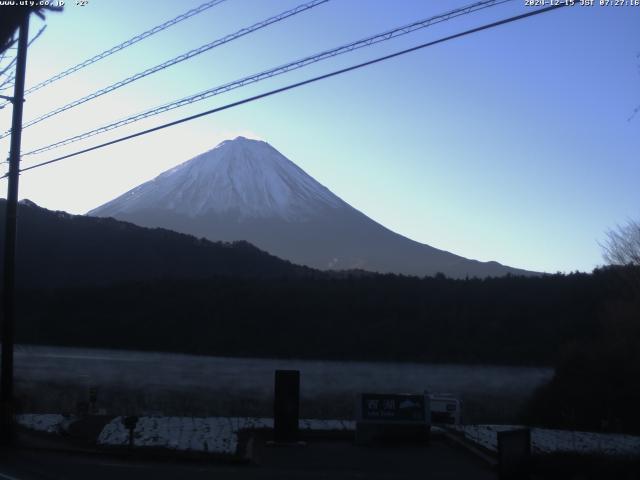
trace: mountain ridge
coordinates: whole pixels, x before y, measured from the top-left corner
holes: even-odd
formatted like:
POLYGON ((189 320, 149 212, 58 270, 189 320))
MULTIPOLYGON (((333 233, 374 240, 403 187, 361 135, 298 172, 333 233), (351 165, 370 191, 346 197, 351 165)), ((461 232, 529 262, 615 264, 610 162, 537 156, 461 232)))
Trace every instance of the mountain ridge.
POLYGON ((506 266, 494 261, 484 262, 473 260, 412 240, 386 228, 335 195, 266 142, 237 137, 223 142, 214 148, 162 173, 153 179, 88 212, 92 216, 109 216, 147 227, 161 227, 218 241, 245 240, 268 252, 297 264, 323 270, 342 270, 361 269, 376 272, 422 276, 442 273, 453 278, 499 276, 507 274, 532 276, 537 273, 506 266))
MULTIPOLYGON (((38 287, 54 288, 76 286, 90 287, 133 282, 151 282, 161 280, 205 279, 222 276, 270 278, 283 276, 287 277, 312 276, 317 274, 311 269, 293 264, 262 251, 247 242, 216 242, 161 228, 146 228, 116 219, 90 217, 45 209, 28 200, 22 200, 18 207, 18 246, 16 256, 18 286, 27 288, 38 287)), ((0 198, 0 215, 4 215, 7 200, 0 198)), ((0 250, 4 243, 4 224, 0 228, 0 250)))

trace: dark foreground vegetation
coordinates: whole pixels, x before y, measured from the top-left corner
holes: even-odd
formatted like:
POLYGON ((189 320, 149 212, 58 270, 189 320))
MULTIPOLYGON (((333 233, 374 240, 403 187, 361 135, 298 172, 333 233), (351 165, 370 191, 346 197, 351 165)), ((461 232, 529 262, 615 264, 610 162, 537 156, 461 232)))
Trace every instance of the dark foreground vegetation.
POLYGON ((216 355, 369 360, 553 365, 557 371, 551 382, 536 393, 525 416, 527 423, 553 427, 640 434, 640 304, 625 277, 635 269, 611 267, 588 274, 557 275, 537 278, 507 278, 479 280, 452 280, 441 277, 420 279, 388 275, 335 278, 274 278, 268 279, 219 277, 204 281, 143 283, 97 288, 56 289, 21 291, 19 301, 18 342, 171 351, 216 355))
POLYGON ((617 275, 607 271, 598 271, 592 275, 582 274, 533 278, 502 278, 482 280, 452 280, 444 278, 415 278, 384 275, 337 278, 247 278, 223 277, 194 281, 164 281, 89 288, 43 289, 21 291, 19 301, 18 341, 27 343, 176 351, 215 355, 407 361, 553 365, 573 343, 598 338, 600 317, 607 302, 619 300, 621 293, 614 285, 617 275))
POLYGON ((588 335, 574 340, 564 347, 556 364, 556 372, 551 382, 537 391, 530 404, 526 420, 532 423, 564 428, 597 431, 608 431, 640 434, 640 336, 640 301, 636 299, 608 301, 601 311, 597 328, 588 335))
POLYGON ((122 222, 51 212, 31 204, 21 205, 19 229, 17 340, 23 343, 184 352, 213 355, 399 361, 479 363, 556 366, 553 381, 537 393, 528 410, 527 421, 543 425, 640 433, 640 267, 611 267, 581 274, 453 280, 440 275, 423 279, 393 275, 320 272, 282 261, 245 243, 229 244, 214 243, 159 229, 146 229, 122 222))

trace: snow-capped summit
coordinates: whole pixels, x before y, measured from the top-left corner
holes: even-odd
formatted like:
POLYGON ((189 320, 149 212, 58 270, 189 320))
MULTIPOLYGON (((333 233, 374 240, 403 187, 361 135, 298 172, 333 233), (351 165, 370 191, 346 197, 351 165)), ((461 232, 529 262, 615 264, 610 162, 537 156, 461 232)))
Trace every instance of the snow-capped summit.
POLYGON ((268 218, 277 217, 291 221, 305 219, 319 209, 343 207, 343 202, 266 142, 240 137, 224 141, 214 148, 161 174, 156 178, 137 187, 114 200, 93 211, 88 215, 116 216, 147 208, 168 210, 178 214, 194 217, 213 212, 218 214, 235 213, 241 218, 268 218))
POLYGON ((214 148, 165 172, 89 213, 94 216, 111 217, 149 227, 161 227, 214 240, 230 241, 245 240, 268 252, 296 263, 322 269, 359 269, 424 276, 441 272, 452 277, 479 277, 531 273, 501 265, 495 262, 477 262, 410 240, 383 227, 343 201, 307 174, 266 142, 239 137, 222 142, 214 148))

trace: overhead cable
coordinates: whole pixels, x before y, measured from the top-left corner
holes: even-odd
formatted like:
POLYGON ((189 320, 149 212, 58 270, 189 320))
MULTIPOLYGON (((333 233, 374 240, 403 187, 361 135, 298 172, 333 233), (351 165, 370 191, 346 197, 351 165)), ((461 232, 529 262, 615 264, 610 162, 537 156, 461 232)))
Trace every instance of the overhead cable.
POLYGON ((180 22, 203 12, 210 8, 219 4, 227 0, 211 0, 174 18, 152 28, 127 40, 61 72, 46 80, 32 87, 25 91, 25 95, 32 93, 50 84, 109 56, 168 28, 180 22))
POLYGON ((162 113, 196 102, 254 83, 301 68, 314 63, 398 37, 462 15, 514 0, 485 0, 476 3, 406 25, 389 30, 363 39, 290 62, 286 64, 239 79, 145 111, 125 118, 100 127, 33 150, 22 154, 24 156, 37 154, 83 140, 141 120, 162 113))
MULTIPOLYGON (((135 74, 90 94, 75 100, 27 122, 23 124, 23 129, 43 121, 51 117, 111 92, 129 84, 213 49, 285 19, 313 8, 330 0, 313 0, 269 18, 203 45, 141 72, 135 74)), ((0 139, 10 135, 10 129, 0 134, 0 139)))
MULTIPOLYGON (((445 37, 387 55, 365 62, 302 81, 234 102, 219 107, 186 117, 148 129, 68 154, 21 169, 22 172, 41 167, 125 141, 202 117, 245 104, 306 85, 368 66, 375 64, 438 44, 478 32, 558 9, 572 4, 560 3, 551 6, 535 10, 519 15, 511 17, 445 37)), ((6 178, 6 174, 0 179, 6 178)))

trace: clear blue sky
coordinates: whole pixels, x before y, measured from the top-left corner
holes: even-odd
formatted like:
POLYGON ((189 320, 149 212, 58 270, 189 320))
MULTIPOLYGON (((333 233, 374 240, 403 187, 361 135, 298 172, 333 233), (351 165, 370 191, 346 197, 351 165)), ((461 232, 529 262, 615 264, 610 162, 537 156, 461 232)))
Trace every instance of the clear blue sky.
MULTIPOLYGON (((627 121, 634 108, 640 104, 640 7, 585 7, 574 6, 459 39, 377 65, 21 175, 20 194, 45 207, 81 214, 232 136, 243 135, 264 139, 347 202, 389 228, 415 240, 471 258, 540 271, 589 271, 602 262, 599 244, 608 228, 640 216, 640 117, 627 121)), ((24 131, 24 151, 204 89, 350 41, 472 2, 468 1, 332 0, 327 4, 199 56, 24 131)), ((24 121, 183 52, 303 2, 292 0, 230 0, 27 97, 24 121)), ((29 50, 27 87, 64 69, 205 1, 152 1, 90 0, 85 8, 77 6, 69 0, 63 14, 48 14, 46 32, 29 50)), ((33 159, 42 160, 341 67, 528 10, 523 0, 515 1, 219 96, 33 159)), ((2 131, 10 127, 10 108, 0 111, 2 131)), ((33 35, 43 23, 35 16, 30 24, 33 35)), ((0 140, 0 156, 8 152, 8 140, 0 140)))

